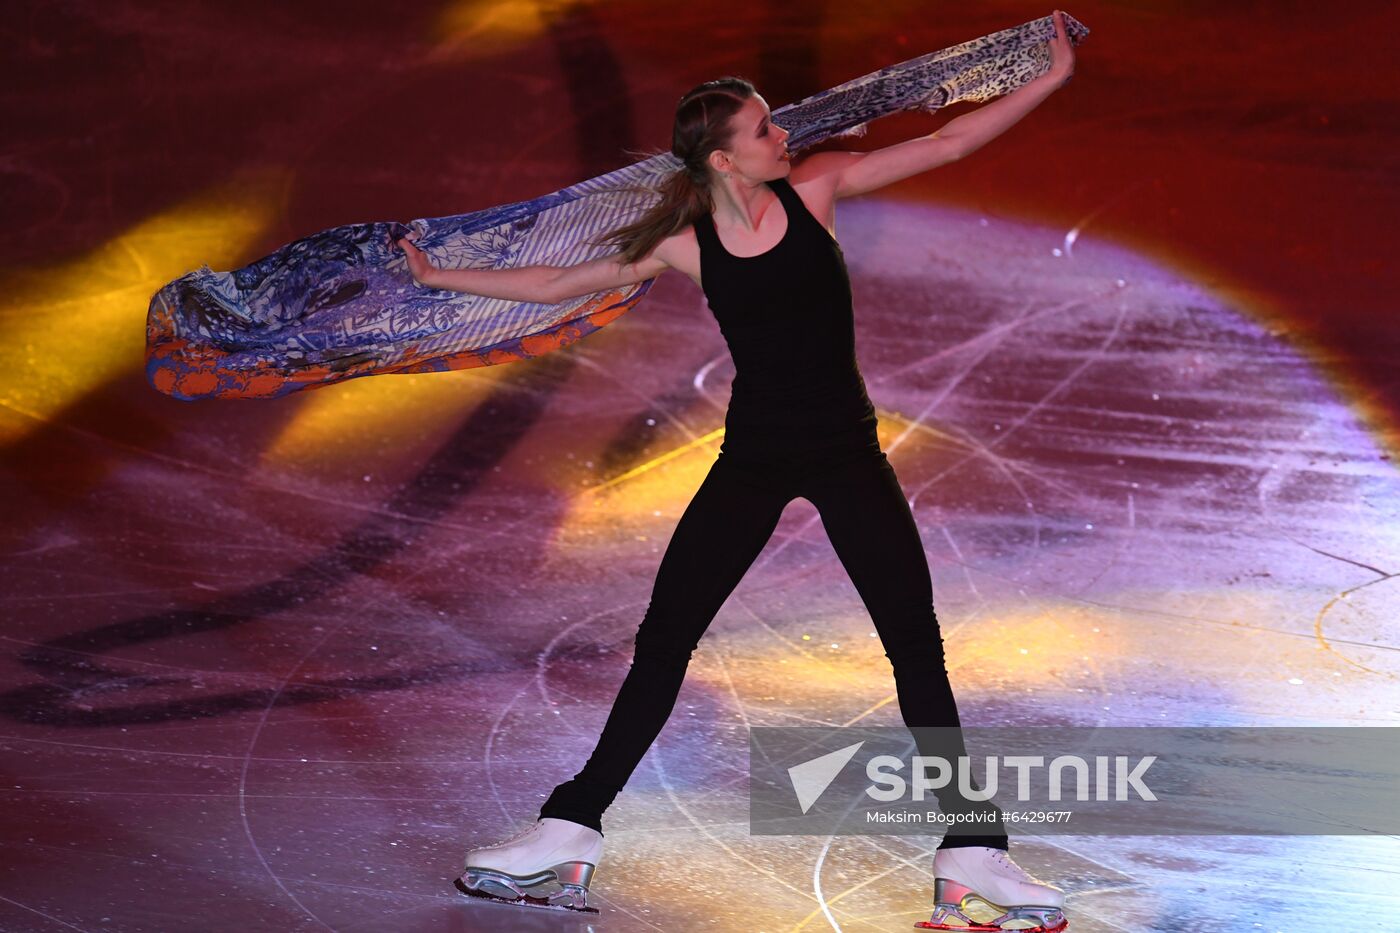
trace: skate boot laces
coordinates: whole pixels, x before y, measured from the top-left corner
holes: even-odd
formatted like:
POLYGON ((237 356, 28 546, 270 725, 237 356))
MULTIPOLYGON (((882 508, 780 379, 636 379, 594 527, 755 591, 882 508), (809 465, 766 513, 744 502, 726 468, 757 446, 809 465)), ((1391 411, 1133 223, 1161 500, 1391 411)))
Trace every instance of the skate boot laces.
POLYGON ((533 833, 537 832, 542 828, 542 824, 537 821, 526 826, 508 838, 492 846, 493 848, 507 845, 517 841, 533 833))
POLYGON ((503 848, 512 844, 537 831, 541 828, 541 824, 536 822, 524 827, 508 838, 498 842, 488 845, 475 847, 468 852, 468 856, 474 851, 479 851, 488 849, 493 850, 503 848))
POLYGON ((1012 860, 1006 851, 998 849, 992 853, 992 867, 997 873, 1014 880, 1040 885, 1046 884, 1032 875, 1012 860))

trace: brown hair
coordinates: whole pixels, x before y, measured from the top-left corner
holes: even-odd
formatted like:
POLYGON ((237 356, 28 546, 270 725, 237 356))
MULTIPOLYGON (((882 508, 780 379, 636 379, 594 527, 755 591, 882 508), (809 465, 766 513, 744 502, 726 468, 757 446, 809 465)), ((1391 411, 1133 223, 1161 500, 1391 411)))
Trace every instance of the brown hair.
POLYGON ((710 213, 714 206, 709 189, 710 179, 707 163, 709 154, 730 144, 734 131, 730 119, 755 92, 754 84, 741 77, 727 76, 700 84, 682 96, 677 106, 673 128, 671 153, 682 161, 684 165, 660 185, 661 201, 638 220, 611 232, 603 239, 619 248, 623 263, 633 263, 649 253, 664 239, 694 222, 700 215, 710 213))

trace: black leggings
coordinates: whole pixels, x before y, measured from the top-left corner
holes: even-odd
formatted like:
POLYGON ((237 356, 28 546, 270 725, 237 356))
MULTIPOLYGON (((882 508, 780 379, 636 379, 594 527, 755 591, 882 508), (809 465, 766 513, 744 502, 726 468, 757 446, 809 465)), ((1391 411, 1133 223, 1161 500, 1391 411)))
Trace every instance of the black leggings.
MULTIPOLYGON (((648 609, 636 635, 633 661, 592 755, 577 776, 555 788, 539 815, 574 821, 601 832, 601 815, 619 793, 669 717, 692 654, 706 628, 770 538, 788 501, 801 496, 813 503, 838 556, 868 610, 893 668, 900 711, 908 727, 961 725, 944 663, 943 643, 932 604, 930 573, 918 530, 893 468, 875 443, 862 448, 782 459, 742 457, 722 451, 678 523, 662 559, 648 609)), ((946 833, 939 848, 976 845, 1008 848, 999 810, 984 834, 946 833)), ((994 803, 968 803, 947 787, 939 795, 941 810, 995 809, 994 803)), ((920 755, 966 755, 958 732, 957 747, 929 748, 920 740, 920 755)))

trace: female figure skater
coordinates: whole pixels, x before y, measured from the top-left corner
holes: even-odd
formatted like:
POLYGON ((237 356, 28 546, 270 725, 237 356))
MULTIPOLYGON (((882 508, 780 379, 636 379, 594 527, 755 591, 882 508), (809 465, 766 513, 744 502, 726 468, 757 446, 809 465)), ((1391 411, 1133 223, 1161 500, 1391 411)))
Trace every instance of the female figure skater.
MULTIPOLYGON (((799 495, 814 503, 839 558, 857 588, 892 664, 902 718, 911 727, 960 725, 933 606, 926 555, 906 498, 876 436, 876 417, 856 362, 850 285, 840 248, 832 234, 835 199, 859 195, 965 156, 1008 129, 1070 78, 1074 56, 1058 11, 1050 72, 930 134, 869 153, 828 151, 792 163, 786 147, 787 132, 771 122, 769 106, 748 81, 731 77, 703 83, 682 97, 676 110, 671 151, 685 164, 667 183, 662 201, 642 219, 609 235, 622 248, 612 255, 569 267, 534 266, 502 270, 439 270, 406 238, 398 240, 418 283, 482 295, 550 303, 650 279, 668 268, 681 270, 702 287, 731 352, 736 370, 720 453, 680 520, 662 559, 648 609, 636 635, 634 658, 596 747, 581 772, 554 789, 533 825, 503 843, 468 852, 460 890, 520 903, 588 910, 586 892, 602 852, 601 818, 669 717, 693 651, 707 626, 768 540, 786 504, 799 495)), ((972 803, 946 787, 939 795, 941 809, 967 815, 978 835, 946 832, 933 860, 936 908, 929 929, 990 929, 1015 920, 1046 932, 1066 929, 1061 890, 1038 881, 1010 860, 1001 812, 991 802, 972 803)), ((957 760, 963 743, 936 745, 920 739, 920 753, 957 760)))

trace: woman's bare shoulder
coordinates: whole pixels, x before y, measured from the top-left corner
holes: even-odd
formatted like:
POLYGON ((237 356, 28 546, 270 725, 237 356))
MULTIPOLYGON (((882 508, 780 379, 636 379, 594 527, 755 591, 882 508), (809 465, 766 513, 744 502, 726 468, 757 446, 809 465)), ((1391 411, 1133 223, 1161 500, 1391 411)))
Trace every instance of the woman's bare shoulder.
POLYGON ((668 266, 684 273, 699 285, 700 281, 700 252, 693 225, 687 225, 675 233, 663 239, 653 250, 651 255, 663 262, 668 266))
POLYGON ((789 184, 802 200, 810 213, 834 236, 836 191, 837 167, 844 161, 841 157, 850 154, 842 152, 822 152, 813 154, 793 166, 788 177, 789 184))

